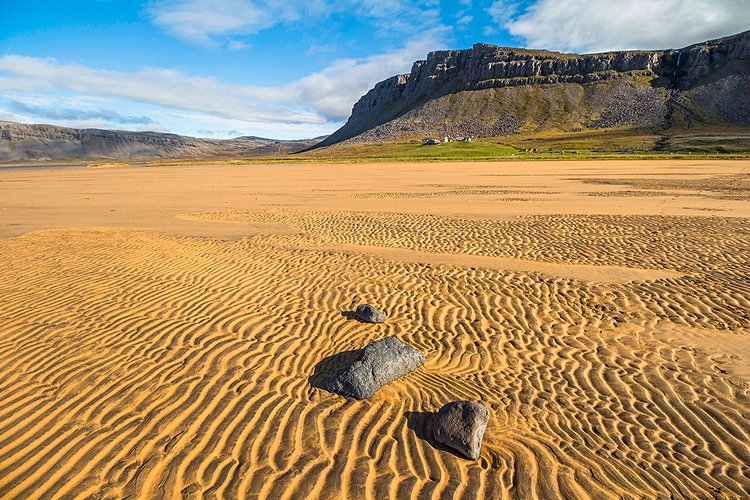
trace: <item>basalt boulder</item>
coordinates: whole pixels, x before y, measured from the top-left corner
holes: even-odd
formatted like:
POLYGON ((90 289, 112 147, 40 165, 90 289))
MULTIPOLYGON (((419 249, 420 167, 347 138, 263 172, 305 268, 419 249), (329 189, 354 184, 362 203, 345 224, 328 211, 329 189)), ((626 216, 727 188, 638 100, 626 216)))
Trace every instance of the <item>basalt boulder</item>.
POLYGON ((347 397, 352 397, 358 399, 367 399, 382 387, 391 382, 410 373, 422 365, 426 360, 422 353, 392 337, 387 337, 372 343, 363 349, 359 358, 346 367, 324 386, 329 391, 347 397))
POLYGON ((355 312, 355 316, 361 321, 371 323, 377 323, 375 324, 383 323, 386 319, 386 315, 382 312, 373 306, 369 304, 363 304, 358 306, 355 312))
POLYGON ((486 405, 480 402, 464 401, 456 401, 444 405, 438 412, 433 421, 433 436, 436 441, 459 452, 468 458, 474 460, 479 458, 483 436, 489 421, 490 413, 486 405))

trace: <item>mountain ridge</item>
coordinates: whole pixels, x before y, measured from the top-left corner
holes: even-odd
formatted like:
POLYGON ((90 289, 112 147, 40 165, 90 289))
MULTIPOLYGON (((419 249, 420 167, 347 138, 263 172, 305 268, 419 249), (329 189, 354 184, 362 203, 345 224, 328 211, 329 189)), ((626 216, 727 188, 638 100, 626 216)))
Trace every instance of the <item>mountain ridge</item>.
POLYGON ((320 138, 293 140, 280 140, 246 136, 229 139, 207 139, 160 132, 139 132, 90 128, 73 128, 44 124, 27 124, 0 120, 0 162, 35 160, 78 159, 129 159, 172 158, 230 157, 259 156, 302 151, 319 142, 320 138))
MULTIPOLYGON (((534 117, 513 105, 513 100, 527 101, 531 108, 560 105, 570 109, 569 126, 588 128, 625 125, 669 128, 675 109, 693 116, 693 120, 708 121, 715 120, 750 126, 750 30, 739 34, 694 44, 680 49, 608 52, 582 55, 474 44, 471 49, 431 51, 425 60, 415 61, 409 74, 396 75, 380 82, 357 101, 346 124, 315 147, 321 147, 341 142, 376 142, 413 134, 477 135, 508 135, 525 128, 534 128, 534 117), (458 114, 466 111, 465 103, 482 108, 504 105, 506 113, 500 108, 483 117, 480 110, 463 120, 456 119, 458 114), (567 95, 555 102, 554 96, 534 95, 540 89, 553 89, 567 95), (726 101, 735 97, 745 100, 732 110, 726 101), (462 103, 446 103, 446 98, 460 95, 462 103), (641 111, 635 113, 627 111, 627 103, 634 103, 641 111), (598 100, 600 105, 591 107, 598 100)), ((542 130, 553 125, 542 121, 537 128, 542 130)))

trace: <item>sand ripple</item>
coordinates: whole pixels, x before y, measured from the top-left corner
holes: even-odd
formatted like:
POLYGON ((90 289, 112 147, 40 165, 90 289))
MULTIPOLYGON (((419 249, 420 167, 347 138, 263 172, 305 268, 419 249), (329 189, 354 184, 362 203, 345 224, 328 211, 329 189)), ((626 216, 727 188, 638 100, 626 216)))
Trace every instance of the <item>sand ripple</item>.
POLYGON ((748 283, 747 220, 724 218, 534 216, 513 221, 479 221, 396 214, 272 211, 193 214, 198 219, 290 225, 299 233, 256 236, 233 242, 119 230, 44 231, 0 242, 0 310, 0 496, 12 498, 81 497, 378 497, 609 497, 745 495, 750 488, 750 355, 750 287, 748 283), (387 386, 368 401, 349 402, 310 385, 322 359, 391 334, 423 351, 429 359, 422 369, 387 386), (371 254, 312 247, 322 242, 529 259, 543 262, 677 270, 681 276, 623 283, 588 282, 542 274, 401 261, 371 254), (483 399, 493 411, 480 460, 471 463, 435 446, 428 434, 431 415, 448 399, 483 399), (392 320, 377 327, 347 320, 344 313, 363 301, 376 303, 392 320))

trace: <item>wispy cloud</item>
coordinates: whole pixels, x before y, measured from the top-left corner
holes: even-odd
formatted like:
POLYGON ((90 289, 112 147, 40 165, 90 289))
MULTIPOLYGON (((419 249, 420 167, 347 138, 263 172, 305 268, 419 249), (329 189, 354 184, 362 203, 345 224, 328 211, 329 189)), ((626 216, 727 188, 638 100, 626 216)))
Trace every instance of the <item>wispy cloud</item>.
POLYGON ((245 35, 252 34, 271 26, 277 22, 279 13, 272 13, 253 2, 248 0, 225 0, 218 2, 211 0, 164 0, 151 2, 146 9, 152 18, 153 22, 175 37, 198 44, 211 45, 218 44, 217 40, 230 35, 245 35))
POLYGON ((242 136, 243 133, 239 130, 235 129, 225 130, 216 130, 216 131, 208 129, 198 129, 197 131, 200 137, 212 137, 216 136, 224 138, 233 138, 237 137, 242 136))
POLYGON ((404 47, 361 59, 344 59, 336 61, 324 70, 311 74, 283 87, 283 92, 296 96, 297 102, 312 103, 317 111, 327 118, 337 121, 344 120, 349 116, 353 104, 376 83, 392 75, 408 72, 413 62, 418 59, 423 59, 429 51, 439 48, 447 32, 440 28, 435 28, 415 38, 404 47))
POLYGON ((53 59, 9 55, 0 57, 0 89, 19 92, 70 91, 91 95, 125 98, 140 102, 178 109, 199 111, 227 118, 260 120, 274 122, 314 123, 322 120, 316 113, 267 103, 282 102, 284 97, 280 89, 224 84, 212 78, 190 76, 174 70, 151 68, 132 73, 93 69, 77 64, 61 63, 53 59))
POLYGON ((632 49, 653 49, 685 46, 694 43, 746 30, 750 25, 750 5, 747 0, 579 0, 568 2, 556 0, 534 0, 522 12, 517 3, 507 0, 497 0, 489 7, 488 12, 496 23, 518 38, 528 47, 581 52, 632 49))
MULTIPOLYGON (((52 59, 13 55, 0 56, 0 93, 28 96, 83 95, 151 106, 155 109, 189 112, 194 123, 206 122, 209 118, 226 122, 224 128, 247 129, 257 128, 265 133, 276 131, 286 137, 294 130, 314 129, 318 134, 331 130, 348 117, 356 100, 376 83, 392 75, 409 71, 413 61, 424 57, 429 51, 441 46, 448 32, 440 27, 424 32, 402 47, 365 57, 337 60, 325 68, 296 80, 276 86, 258 86, 227 84, 212 78, 190 75, 170 69, 148 68, 133 72, 102 70, 52 59)), ((165 123, 162 118, 149 108, 148 117, 126 111, 127 107, 89 106, 80 111, 56 102, 53 106, 24 99, 10 106, 16 113, 59 120, 99 118, 114 123, 143 125, 146 119, 165 123)))
POLYGON ((91 110, 76 108, 44 107, 45 106, 32 105, 16 100, 11 100, 9 104, 9 108, 12 112, 28 115, 36 118, 67 121, 102 120, 106 122, 127 125, 146 125, 155 124, 154 120, 147 116, 125 116, 115 111, 102 108, 91 110))
MULTIPOLYGON (((214 78, 168 68, 147 67, 130 71, 108 70, 56 59, 18 55, 0 55, 0 110, 25 120, 41 119, 71 126, 96 122, 110 125, 171 126, 181 120, 192 124, 190 134, 213 129, 217 136, 228 130, 242 130, 250 133, 288 137, 293 134, 313 131, 318 135, 330 132, 348 118, 354 103, 376 83, 395 74, 407 72, 415 60, 423 58, 429 51, 445 47, 452 36, 452 29, 441 22, 440 3, 435 0, 311 0, 304 2, 277 0, 149 0, 145 8, 146 17, 170 35, 191 43, 241 50, 253 45, 252 34, 283 24, 286 30, 299 21, 302 33, 327 20, 365 22, 368 30, 383 34, 399 34, 384 40, 382 49, 363 57, 334 59, 322 68, 294 80, 266 86, 229 83, 214 78), (79 97, 83 95, 107 100, 107 104, 76 106, 66 103, 62 96, 79 97), (34 103, 31 98, 46 98, 56 102, 34 103), (11 103, 12 94, 22 97, 11 103)), ((462 24, 471 22, 471 16, 466 15, 462 24)))
POLYGON ((345 14, 371 22, 376 29, 386 32, 415 32, 435 27, 440 24, 439 3, 431 0, 312 0, 304 2, 292 2, 281 0, 225 0, 218 2, 211 0, 154 0, 147 5, 146 11, 153 23, 165 30, 168 34, 191 43, 212 46, 224 45, 233 50, 244 48, 245 42, 239 39, 282 24, 288 25, 302 20, 309 22, 313 20, 322 21, 334 14, 345 14))
POLYGON ((520 8, 520 3, 509 0, 496 0, 488 7, 487 12, 495 23, 499 25, 504 25, 513 19, 513 18, 518 12, 520 8))
POLYGON ((329 133, 336 126, 326 122, 309 124, 305 123, 277 123, 257 121, 250 119, 239 120, 223 118, 198 112, 164 111, 163 115, 153 114, 171 131, 182 130, 178 133, 189 135, 218 138, 227 138, 245 135, 259 136, 280 139, 295 139, 315 137, 329 133), (191 128, 185 129, 185 124, 191 124, 191 128), (206 134, 205 130, 211 130, 213 134, 206 134))
POLYGON ((460 27, 464 27, 469 24, 473 21, 473 16, 471 15, 466 15, 461 17, 456 21, 456 25, 460 27))

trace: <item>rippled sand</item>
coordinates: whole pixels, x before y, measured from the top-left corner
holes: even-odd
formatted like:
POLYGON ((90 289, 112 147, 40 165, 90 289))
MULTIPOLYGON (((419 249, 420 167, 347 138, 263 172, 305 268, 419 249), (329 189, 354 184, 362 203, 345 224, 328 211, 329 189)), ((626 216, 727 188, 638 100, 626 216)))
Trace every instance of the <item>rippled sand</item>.
POLYGON ((0 457, 0 498, 338 497, 576 497, 670 497, 746 496, 750 488, 750 222, 747 162, 575 162, 62 169, 0 172, 0 457), (336 353, 351 351, 390 334, 423 351, 428 362, 416 372, 387 386, 366 401, 349 401, 314 387, 337 366, 336 353), (434 411, 455 399, 483 400, 493 412, 479 461, 468 461, 435 444, 429 430, 434 411), (390 316, 383 325, 366 325, 347 318, 361 301, 376 304, 390 316))

